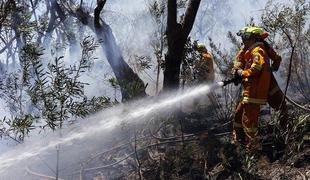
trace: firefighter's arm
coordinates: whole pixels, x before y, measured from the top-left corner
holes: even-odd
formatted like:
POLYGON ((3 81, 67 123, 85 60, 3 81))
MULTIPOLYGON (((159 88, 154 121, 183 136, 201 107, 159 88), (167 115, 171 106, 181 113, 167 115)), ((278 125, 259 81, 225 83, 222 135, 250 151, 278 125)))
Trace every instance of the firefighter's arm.
POLYGON ((244 52, 245 51, 241 50, 237 53, 235 60, 234 59, 233 70, 245 69, 244 68, 244 64, 242 56, 243 56, 244 52))
POLYGON ((258 51, 254 51, 252 54, 253 62, 250 68, 247 69, 242 71, 241 74, 241 75, 243 78, 247 78, 252 77, 260 73, 260 72, 263 68, 263 67, 265 64, 265 59, 263 55, 261 54, 264 52, 260 52, 258 49, 258 51))
POLYGON ((272 70, 277 71, 279 68, 280 64, 282 60, 281 56, 276 52, 275 51, 273 48, 269 48, 268 51, 268 55, 271 59, 273 62, 271 66, 272 68, 272 70))

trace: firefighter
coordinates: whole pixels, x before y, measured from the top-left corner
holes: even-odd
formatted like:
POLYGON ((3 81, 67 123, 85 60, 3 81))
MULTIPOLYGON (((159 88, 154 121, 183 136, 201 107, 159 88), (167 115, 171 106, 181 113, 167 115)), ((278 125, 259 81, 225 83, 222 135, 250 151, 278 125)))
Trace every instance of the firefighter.
POLYGON ((193 66, 195 73, 195 75, 199 83, 210 83, 214 81, 214 70, 213 59, 211 55, 206 48, 204 44, 198 43, 195 48, 199 53, 201 55, 201 59, 195 61, 193 66))
POLYGON ((266 104, 270 88, 271 78, 271 70, 269 64, 269 60, 267 50, 263 42, 261 42, 261 37, 267 36, 266 35, 262 28, 251 26, 244 28, 237 33, 238 36, 241 36, 244 48, 239 51, 236 57, 234 65, 234 73, 242 78, 242 83, 243 87, 242 98, 237 106, 235 117, 234 126, 234 139, 236 140, 240 139, 246 143, 247 148, 250 152, 254 152, 259 146, 259 142, 257 137, 258 123, 258 119, 261 105, 266 104))
MULTIPOLYGON (((273 74, 271 73, 270 87, 269 88, 268 97, 267 101, 270 106, 277 111, 280 111, 280 127, 284 130, 286 130, 287 126, 287 109, 286 102, 282 100, 284 100, 284 94, 279 87, 277 82, 273 74)), ((268 37, 268 33, 264 32, 260 34, 262 35, 261 36, 257 36, 256 38, 258 42, 263 42, 267 52, 268 58, 273 61, 271 66, 271 70, 276 72, 279 68, 280 64, 282 60, 281 56, 276 53, 275 51, 264 39, 268 37)), ((240 125, 242 121, 242 113, 241 106, 240 104, 237 108, 235 117, 234 130, 234 141, 244 141, 244 137, 245 135, 243 129, 240 125)), ((245 52, 242 48, 238 53, 238 54, 235 60, 233 70, 236 71, 243 68, 242 63, 239 61, 242 61, 242 56, 245 52)))
MULTIPOLYGON (((193 84, 200 84, 213 83, 215 78, 215 75, 213 59, 212 55, 209 53, 205 45, 201 43, 194 43, 193 50, 194 48, 195 58, 191 65, 186 73, 185 78, 188 78, 188 74, 190 77, 189 81, 193 84)), ((207 94, 202 96, 198 98, 193 98, 191 102, 186 103, 182 105, 182 111, 188 113, 199 112, 203 112, 209 104, 210 101, 212 105, 217 104, 217 102, 214 94, 210 93, 207 94)))
MULTIPOLYGON (((215 78, 214 66, 213 62, 213 58, 211 54, 208 51, 205 45, 201 43, 198 43, 195 47, 195 48, 199 54, 200 54, 201 58, 195 61, 193 65, 195 79, 199 82, 197 83, 213 83, 215 78)), ((214 94, 212 93, 208 93, 207 96, 209 100, 213 106, 218 106, 218 102, 217 102, 214 94)), ((197 100, 200 101, 198 104, 205 104, 206 101, 207 103, 207 100, 201 97, 197 100)))

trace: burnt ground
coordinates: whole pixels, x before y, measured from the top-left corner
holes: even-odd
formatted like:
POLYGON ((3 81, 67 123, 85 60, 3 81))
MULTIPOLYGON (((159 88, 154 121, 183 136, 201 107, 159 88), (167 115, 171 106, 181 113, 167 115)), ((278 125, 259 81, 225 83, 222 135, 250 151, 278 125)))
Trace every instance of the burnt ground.
MULTIPOLYGON (((300 179, 302 180, 310 178, 310 144, 308 132, 308 123, 306 123, 306 130, 293 132, 293 136, 280 136, 280 132, 275 125, 271 125, 260 128, 262 149, 253 154, 246 153, 243 144, 231 144, 231 135, 232 123, 223 121, 215 121, 215 118, 210 115, 208 120, 200 113, 178 115, 179 120, 171 122, 172 126, 166 124, 165 127, 151 133, 153 137, 140 141, 135 141, 121 153, 119 149, 117 153, 104 154, 101 158, 106 160, 102 163, 114 162, 115 165, 104 168, 96 172, 85 173, 84 177, 96 179, 155 179, 220 179, 276 179, 283 180, 290 179, 300 179), (123 157, 129 154, 127 160, 119 163, 113 158, 116 154, 123 157)), ((146 133, 146 131, 141 131, 140 134, 146 133)), ((117 156, 117 161, 121 158, 117 156)))

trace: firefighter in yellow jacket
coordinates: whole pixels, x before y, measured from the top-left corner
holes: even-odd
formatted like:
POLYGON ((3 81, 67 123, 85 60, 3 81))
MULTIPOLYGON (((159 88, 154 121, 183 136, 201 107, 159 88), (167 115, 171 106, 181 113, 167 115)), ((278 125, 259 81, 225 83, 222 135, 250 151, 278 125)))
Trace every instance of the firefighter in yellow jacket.
MULTIPOLYGON (((267 101, 270 106, 277 111, 280 111, 280 124, 283 129, 285 129, 287 124, 287 109, 286 102, 282 100, 285 98, 283 93, 279 87, 277 82, 275 78, 271 72, 271 76, 267 101)), ((256 42, 260 42, 264 44, 264 48, 266 51, 268 58, 273 61, 270 71, 277 71, 279 68, 282 59, 269 44, 268 44, 263 40, 269 35, 260 28, 252 26, 252 30, 256 30, 257 33, 253 35, 255 36, 256 42), (257 29, 254 28, 259 28, 257 29)), ((234 126, 234 140, 237 141, 244 140, 244 136, 245 136, 243 128, 242 123, 243 110, 242 103, 239 103, 237 107, 236 112, 234 126)), ((247 49, 241 49, 238 53, 234 63, 234 71, 242 70, 244 67, 243 63, 244 59, 244 55, 247 49)), ((239 36, 244 32, 245 28, 239 32, 239 36)), ((247 30, 251 30, 251 28, 247 30)))
POLYGON ((235 67, 235 73, 242 77, 242 83, 243 87, 242 98, 237 107, 236 112, 234 126, 234 135, 237 136, 243 133, 245 134, 244 139, 247 145, 247 149, 251 151, 257 149, 258 141, 256 137, 258 130, 258 119, 260 110, 260 106, 266 104, 270 88, 271 76, 271 70, 269 64, 269 60, 265 45, 257 39, 263 37, 265 33, 262 28, 256 27, 246 27, 239 31, 237 35, 241 36, 244 46, 244 47, 238 54, 236 58, 235 67))
MULTIPOLYGON (((195 48, 199 53, 201 57, 199 60, 195 61, 193 66, 194 72, 195 77, 199 84, 200 83, 213 83, 215 78, 215 74, 214 67, 213 58, 211 54, 208 51, 205 45, 200 43, 198 43, 195 48)), ((208 93, 207 96, 212 105, 217 106, 218 106, 218 102, 217 102, 214 94, 212 93, 208 93)), ((203 102, 200 104, 205 104, 207 100, 201 97, 198 99, 203 102)))
POLYGON ((211 83, 214 81, 215 75, 212 55, 210 54, 204 44, 198 43, 195 47, 200 54, 202 58, 194 62, 193 68, 195 71, 196 77, 199 83, 211 83))

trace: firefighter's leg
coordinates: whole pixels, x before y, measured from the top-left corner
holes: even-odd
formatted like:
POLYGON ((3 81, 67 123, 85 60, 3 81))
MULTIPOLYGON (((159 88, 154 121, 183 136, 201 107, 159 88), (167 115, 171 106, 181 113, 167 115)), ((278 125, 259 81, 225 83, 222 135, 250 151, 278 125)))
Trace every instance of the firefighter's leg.
POLYGON ((244 142, 245 138, 245 136, 242 124, 242 118, 243 110, 244 106, 243 108, 243 103, 241 102, 239 102, 237 106, 235 115, 234 119, 233 128, 233 139, 236 143, 237 141, 241 142, 244 142))
POLYGON ((246 136, 247 150, 250 152, 254 152, 260 148, 260 145, 259 140, 257 136, 258 128, 258 118, 260 110, 260 104, 246 103, 244 105, 244 109, 242 117, 242 123, 246 136))

